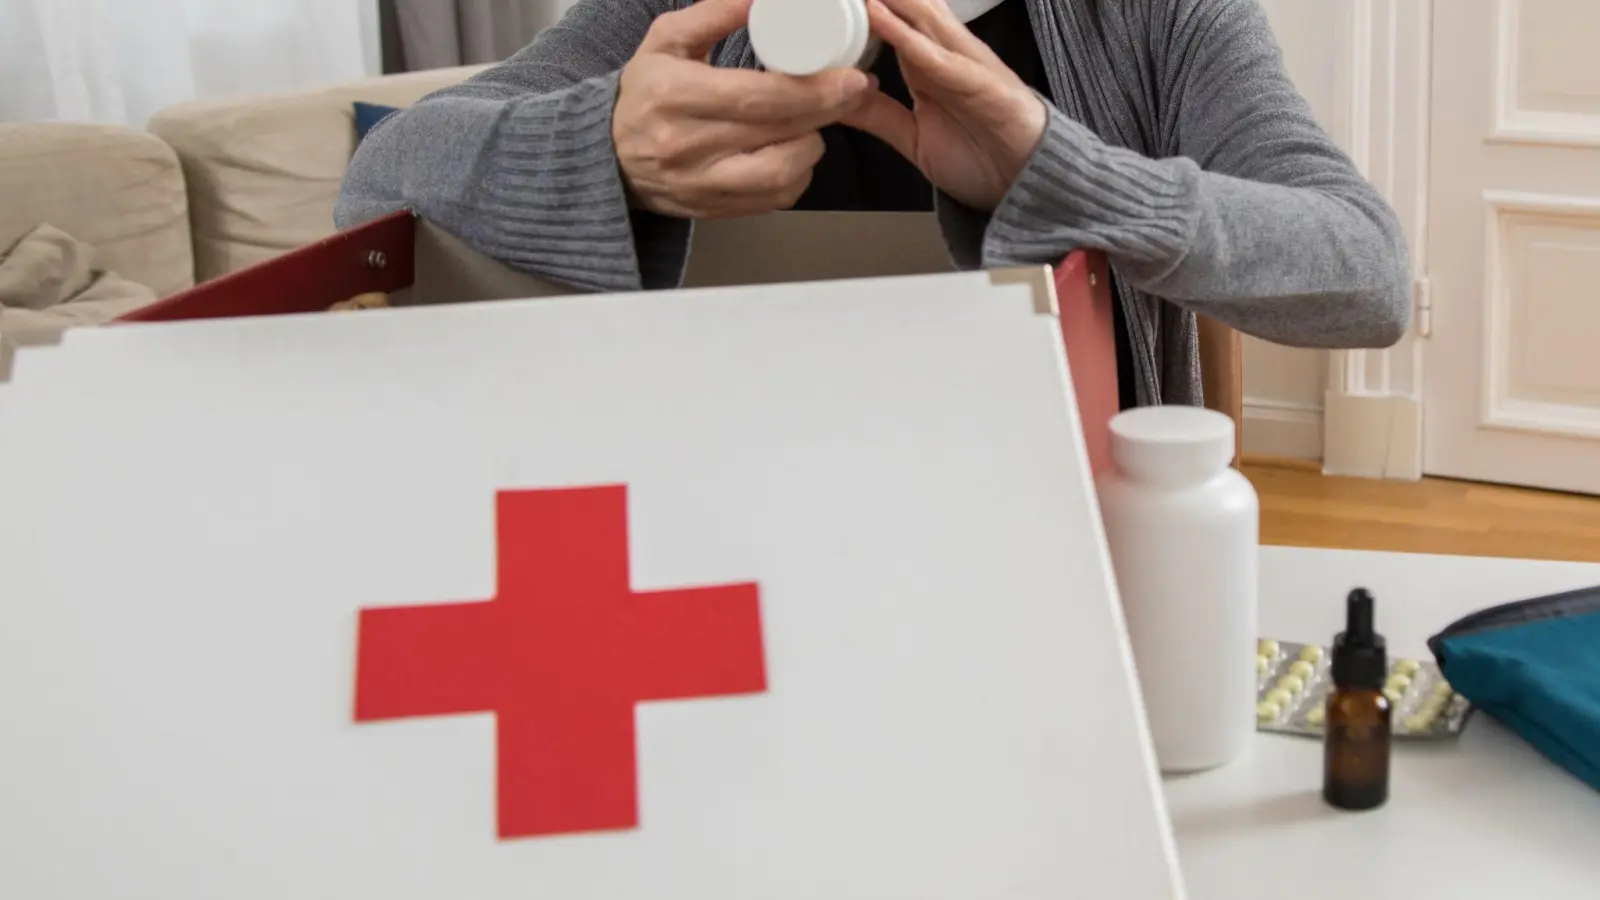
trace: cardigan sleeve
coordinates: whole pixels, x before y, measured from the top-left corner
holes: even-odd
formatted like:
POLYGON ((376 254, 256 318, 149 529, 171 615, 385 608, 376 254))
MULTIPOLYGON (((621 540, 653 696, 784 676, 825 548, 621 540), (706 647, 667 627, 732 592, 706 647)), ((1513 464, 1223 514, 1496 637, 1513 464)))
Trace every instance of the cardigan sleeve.
POLYGON ((1172 155, 1159 160, 1111 145, 1052 107, 1042 142, 1001 204, 987 220, 941 196, 941 215, 957 259, 987 267, 1055 263, 1070 249, 1099 248, 1135 287, 1273 342, 1308 347, 1379 347, 1397 343, 1408 325, 1410 313, 1409 264, 1402 230, 1391 208, 1322 130, 1284 71, 1280 50, 1258 0, 1150 0, 1167 12, 1150 33, 1152 67, 1166 94, 1160 100, 1172 155))
POLYGON ((566 16, 511 59, 388 117, 361 142, 344 179, 334 216, 342 229, 408 207, 481 252, 514 267, 581 288, 612 291, 671 286, 680 281, 690 241, 689 222, 630 208, 612 140, 611 124, 621 69, 631 58, 657 16, 679 5, 673 0, 581 0, 566 16))

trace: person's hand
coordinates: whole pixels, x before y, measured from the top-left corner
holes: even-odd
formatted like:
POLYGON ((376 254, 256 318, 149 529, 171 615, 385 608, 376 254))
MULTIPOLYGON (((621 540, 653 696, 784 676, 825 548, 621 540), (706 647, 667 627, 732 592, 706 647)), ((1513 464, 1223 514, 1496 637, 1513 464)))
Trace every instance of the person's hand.
POLYGON ((824 146, 818 130, 855 110, 869 93, 869 78, 857 70, 834 70, 803 79, 767 72, 713 68, 706 60, 715 44, 746 24, 752 0, 702 0, 689 7, 657 18, 637 53, 622 72, 612 127, 617 158, 633 204, 652 211, 685 218, 715 218, 758 214, 792 207, 808 186, 824 146))
POLYGON ((934 185, 969 207, 989 212, 998 206, 1037 148, 1047 123, 1045 103, 1003 61, 951 13, 944 0, 867 0, 872 31, 894 47, 914 103, 912 110, 882 92, 874 92, 845 123, 879 137, 919 168, 934 185))

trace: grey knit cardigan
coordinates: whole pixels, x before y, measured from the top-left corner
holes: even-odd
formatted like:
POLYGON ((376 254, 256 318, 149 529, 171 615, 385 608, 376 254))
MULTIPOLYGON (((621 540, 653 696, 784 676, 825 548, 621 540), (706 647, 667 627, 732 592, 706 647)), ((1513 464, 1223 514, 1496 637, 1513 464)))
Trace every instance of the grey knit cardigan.
MULTIPOLYGON (((1286 74, 1278 45, 1258 0, 1010 0, 1027 4, 1054 101, 1044 138, 1016 183, 993 214, 968 209, 942 194, 935 201, 953 259, 966 268, 1055 263, 1073 248, 1097 248, 1108 253, 1128 325, 1138 403, 1202 403, 1195 318, 1201 312, 1265 340, 1303 347, 1381 347, 1397 342, 1410 322, 1409 274, 1404 237, 1392 210, 1320 127, 1286 74)), ((336 221, 344 228, 408 206, 499 261, 583 288, 610 291, 676 287, 684 270, 692 223, 629 208, 609 129, 620 73, 656 17, 692 0, 581 0, 562 20, 511 59, 388 118, 367 137, 353 159, 337 206, 336 221)), ((713 53, 718 66, 755 66, 746 34, 740 31, 713 53)))

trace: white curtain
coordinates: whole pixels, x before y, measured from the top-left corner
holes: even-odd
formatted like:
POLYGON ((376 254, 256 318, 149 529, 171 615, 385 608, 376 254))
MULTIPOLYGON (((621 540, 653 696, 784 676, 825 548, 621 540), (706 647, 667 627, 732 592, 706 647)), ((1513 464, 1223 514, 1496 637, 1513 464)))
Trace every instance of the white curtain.
POLYGON ((331 84, 376 74, 379 60, 376 0, 0 0, 0 121, 57 120, 108 122, 141 126, 156 111, 183 100, 331 84))
POLYGON ((394 63, 407 71, 499 62, 525 47, 544 29, 556 23, 578 0, 378 0, 395 22, 400 52, 394 63))

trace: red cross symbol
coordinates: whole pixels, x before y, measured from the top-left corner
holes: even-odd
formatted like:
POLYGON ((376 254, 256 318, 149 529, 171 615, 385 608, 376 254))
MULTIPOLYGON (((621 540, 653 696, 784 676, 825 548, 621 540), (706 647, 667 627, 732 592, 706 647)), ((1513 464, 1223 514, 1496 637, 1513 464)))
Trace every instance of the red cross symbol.
POLYGON ((640 593, 630 588, 625 487, 499 493, 497 497, 498 593, 484 602, 361 610, 354 714, 357 721, 489 712, 496 714, 498 829, 502 838, 633 828, 638 824, 634 707, 639 702, 764 692, 766 684, 757 586, 753 584, 640 593))

